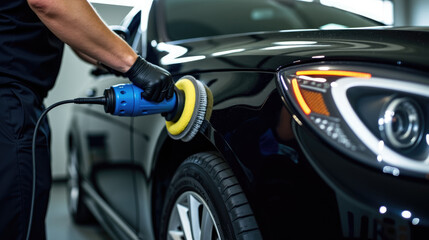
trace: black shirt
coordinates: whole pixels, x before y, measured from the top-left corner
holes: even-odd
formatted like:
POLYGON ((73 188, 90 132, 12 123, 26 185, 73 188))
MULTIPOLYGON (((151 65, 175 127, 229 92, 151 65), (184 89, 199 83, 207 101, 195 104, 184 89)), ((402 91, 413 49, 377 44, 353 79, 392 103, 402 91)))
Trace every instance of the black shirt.
POLYGON ((53 87, 60 68, 64 44, 50 32, 28 5, 26 0, 0 0, 0 85, 13 82, 18 82, 32 89, 40 98, 44 98, 49 90, 53 87))

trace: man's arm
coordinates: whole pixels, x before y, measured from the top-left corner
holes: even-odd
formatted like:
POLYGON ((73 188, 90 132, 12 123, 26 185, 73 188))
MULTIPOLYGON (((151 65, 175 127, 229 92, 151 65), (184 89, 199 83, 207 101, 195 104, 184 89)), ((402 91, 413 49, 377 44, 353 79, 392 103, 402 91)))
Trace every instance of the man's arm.
POLYGON ((40 19, 57 37, 70 46, 80 52, 94 59, 96 59, 106 65, 120 72, 127 72, 137 59, 137 55, 131 47, 126 42, 107 27, 97 14, 89 3, 85 0, 27 0, 30 7, 36 13, 40 19))
POLYGON ((75 54, 82 60, 90 64, 98 66, 96 65, 98 65, 98 61, 93 58, 92 58, 85 54, 74 49, 72 49, 75 54))
POLYGON ((85 0, 27 0, 30 7, 38 16, 43 23, 59 38, 78 52, 82 53, 82 56, 88 56, 87 60, 96 60, 109 67, 124 74, 127 77, 137 86, 144 90, 143 95, 147 100, 160 102, 165 98, 172 98, 174 90, 174 84, 170 73, 164 69, 150 63, 139 57, 129 45, 121 38, 108 28, 96 13, 90 4, 85 0))

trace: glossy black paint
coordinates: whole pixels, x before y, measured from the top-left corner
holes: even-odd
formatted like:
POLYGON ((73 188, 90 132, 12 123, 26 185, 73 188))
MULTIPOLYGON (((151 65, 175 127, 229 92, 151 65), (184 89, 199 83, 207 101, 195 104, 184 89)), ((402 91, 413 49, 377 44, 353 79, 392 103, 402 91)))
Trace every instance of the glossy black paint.
MULTIPOLYGON (((275 71, 282 67, 320 61, 357 61, 371 63, 381 63, 396 66, 408 67, 427 70, 426 59, 428 52, 429 28, 420 27, 408 28, 399 28, 381 27, 379 28, 332 30, 321 30, 289 31, 270 33, 241 34, 234 36, 220 36, 207 39, 188 40, 165 43, 171 45, 186 49, 186 53, 174 59, 178 60, 189 57, 202 57, 198 61, 198 68, 192 61, 171 65, 163 65, 172 72, 189 72, 222 70, 226 69, 237 70, 249 70, 256 69, 264 71, 275 71), (243 49, 239 52, 217 56, 212 55, 220 52, 235 49, 243 49)), ((163 63, 162 58, 169 54, 158 50, 159 64, 163 63)))
MULTIPOLYGON (((367 238, 406 236, 417 238, 426 236, 427 203, 427 182, 410 178, 388 176, 353 161, 350 156, 328 145, 306 125, 298 125, 290 116, 299 113, 283 101, 276 82, 278 70, 292 66, 300 66, 304 64, 329 62, 380 64, 386 67, 427 72, 427 63, 429 36, 429 28, 395 28, 383 27, 376 29, 310 30, 242 34, 169 42, 163 42, 157 33, 159 26, 151 26, 155 22, 149 21, 147 48, 147 59, 168 69, 176 79, 190 73, 208 86, 214 97, 213 113, 209 121, 205 121, 197 137, 188 144, 168 138, 162 116, 137 117, 132 119, 105 115, 98 106, 77 106, 70 137, 80 143, 82 151, 81 173, 87 181, 139 238, 148 239, 156 238, 166 190, 173 174, 182 161, 194 153, 208 151, 218 151, 231 166, 248 198, 265 239, 281 239, 291 237, 306 239, 332 239, 360 237, 367 238), (377 212, 387 198, 395 209, 413 209, 422 220, 418 228, 394 216, 382 216, 377 212), (283 128, 285 124, 293 127, 294 132, 288 132, 283 128), (396 231, 392 236, 382 232, 392 230, 396 231)), ((93 204, 91 209, 111 232, 115 236, 122 239, 130 238, 106 212, 88 197, 87 201, 93 204)), ((119 80, 102 77, 90 85, 100 92, 119 80)))

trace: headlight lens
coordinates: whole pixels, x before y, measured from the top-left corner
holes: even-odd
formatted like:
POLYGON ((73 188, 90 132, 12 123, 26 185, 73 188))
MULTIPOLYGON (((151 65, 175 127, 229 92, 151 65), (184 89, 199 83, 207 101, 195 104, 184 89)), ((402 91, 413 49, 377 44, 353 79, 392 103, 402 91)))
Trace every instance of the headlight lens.
POLYGON ((382 137, 386 143, 395 148, 406 149, 415 146, 421 138, 423 132, 422 115, 420 108, 416 102, 407 97, 402 97, 400 98, 392 98, 386 105, 384 111, 379 121, 379 127, 382 137))
POLYGON ((278 79, 279 88, 285 102, 295 113, 294 118, 311 128, 329 144, 354 159, 380 169, 387 167, 395 168, 398 172, 425 177, 429 172, 429 146, 426 139, 429 134, 429 130, 427 122, 429 117, 429 84, 424 75, 389 69, 383 66, 375 66, 334 64, 315 64, 285 69, 279 72, 278 79))

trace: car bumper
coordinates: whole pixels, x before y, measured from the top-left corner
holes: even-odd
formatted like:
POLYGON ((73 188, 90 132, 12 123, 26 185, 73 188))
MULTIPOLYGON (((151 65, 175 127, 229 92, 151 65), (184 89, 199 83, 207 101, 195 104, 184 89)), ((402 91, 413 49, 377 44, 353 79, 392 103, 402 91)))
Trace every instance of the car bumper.
POLYGON ((335 192, 338 204, 342 233, 345 238, 374 239, 427 239, 429 235, 429 195, 429 185, 427 180, 410 178, 387 174, 382 171, 361 164, 327 145, 314 134, 304 127, 296 125, 295 132, 300 145, 308 160, 322 178, 335 192))

